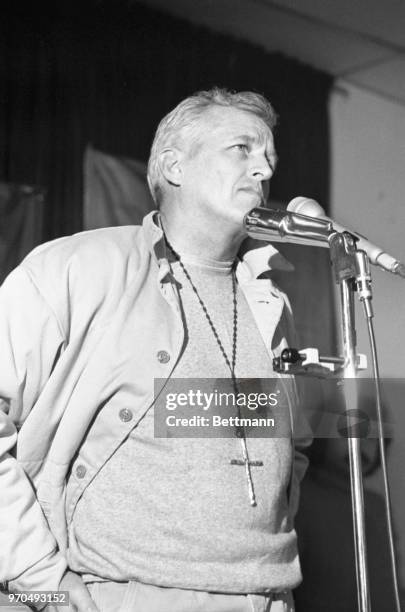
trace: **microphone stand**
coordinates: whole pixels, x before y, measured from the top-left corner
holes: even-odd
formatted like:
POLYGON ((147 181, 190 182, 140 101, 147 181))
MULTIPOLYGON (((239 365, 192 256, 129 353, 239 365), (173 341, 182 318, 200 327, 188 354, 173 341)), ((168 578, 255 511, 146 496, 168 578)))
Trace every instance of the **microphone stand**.
MULTIPOLYGON (((336 283, 340 285, 341 317, 341 327, 343 347, 343 361, 342 374, 344 390, 344 399, 348 416, 358 409, 358 398, 357 385, 349 381, 356 379, 357 369, 355 320, 354 311, 354 291, 360 288, 360 299, 367 301, 370 309, 371 292, 370 285, 371 278, 368 269, 368 259, 364 251, 357 251, 353 236, 346 232, 333 234, 330 238, 330 247, 331 261, 336 283)), ((359 612, 371 612, 365 526, 363 486, 361 456, 361 438, 358 431, 348 423, 348 446, 350 466, 351 493, 354 535, 357 589, 359 612)))
MULTIPOLYGON (((384 453, 378 369, 371 323, 373 315, 371 303, 371 277, 369 267, 370 260, 365 251, 356 248, 357 236, 345 231, 337 232, 330 221, 287 212, 258 207, 253 209, 245 216, 244 224, 249 236, 256 239, 328 247, 335 279, 340 288, 341 314, 341 327, 344 357, 320 356, 318 350, 313 348, 298 350, 294 348, 285 348, 279 357, 273 358, 273 366, 276 371, 294 375, 305 374, 327 377, 343 373, 342 384, 346 413, 350 474, 358 603, 359 612, 371 612, 367 561, 361 452, 362 425, 358 418, 362 415, 358 410, 358 390, 356 382, 357 372, 366 368, 365 355, 356 354, 356 337, 354 307, 354 294, 356 290, 363 305, 369 325, 376 384, 380 447, 386 504, 387 521, 396 605, 396 610, 400 612, 397 574, 391 522, 389 492, 384 453), (350 424, 350 417, 354 417, 354 423, 350 424)), ((403 264, 389 270, 405 277, 403 264)))

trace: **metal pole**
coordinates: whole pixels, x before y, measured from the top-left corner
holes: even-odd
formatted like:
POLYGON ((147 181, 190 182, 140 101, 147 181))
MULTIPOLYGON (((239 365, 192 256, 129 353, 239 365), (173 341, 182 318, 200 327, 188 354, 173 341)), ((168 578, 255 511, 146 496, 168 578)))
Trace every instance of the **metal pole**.
MULTIPOLYGON (((355 242, 351 234, 344 232, 331 235, 329 240, 331 260, 336 282, 340 287, 341 307, 341 325, 344 361, 342 382, 347 420, 353 414, 355 422, 358 408, 358 394, 356 378, 357 373, 356 364, 356 338, 354 310, 354 282, 358 272, 355 242)), ((364 504, 362 474, 361 457, 360 433, 356 422, 352 425, 348 421, 348 446, 350 466, 351 495, 353 519, 358 605, 359 612, 371 612, 370 603, 364 511, 364 504)))

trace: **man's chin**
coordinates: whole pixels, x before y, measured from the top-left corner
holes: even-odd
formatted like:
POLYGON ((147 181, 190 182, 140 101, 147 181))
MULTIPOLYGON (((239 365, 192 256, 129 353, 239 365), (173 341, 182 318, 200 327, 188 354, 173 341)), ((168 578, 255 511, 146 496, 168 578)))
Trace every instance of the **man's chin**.
POLYGON ((264 206, 264 200, 262 195, 254 192, 248 191, 242 191, 243 196, 240 201, 241 201, 241 206, 248 212, 256 207, 264 206))
POLYGON ((256 198, 258 199, 253 199, 249 202, 245 202, 242 207, 241 205, 239 208, 239 210, 243 218, 255 208, 264 206, 264 201, 260 198, 256 198))
POLYGON ((242 235, 246 234, 246 231, 244 223, 245 216, 256 206, 246 207, 233 210, 232 220, 235 227, 240 233, 242 235))

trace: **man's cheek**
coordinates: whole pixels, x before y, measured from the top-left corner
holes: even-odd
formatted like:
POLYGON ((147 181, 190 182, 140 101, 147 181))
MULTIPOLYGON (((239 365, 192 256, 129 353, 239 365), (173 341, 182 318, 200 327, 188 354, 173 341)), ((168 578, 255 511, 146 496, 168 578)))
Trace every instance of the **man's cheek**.
POLYGON ((268 201, 270 192, 270 180, 263 182, 263 198, 265 204, 268 201))

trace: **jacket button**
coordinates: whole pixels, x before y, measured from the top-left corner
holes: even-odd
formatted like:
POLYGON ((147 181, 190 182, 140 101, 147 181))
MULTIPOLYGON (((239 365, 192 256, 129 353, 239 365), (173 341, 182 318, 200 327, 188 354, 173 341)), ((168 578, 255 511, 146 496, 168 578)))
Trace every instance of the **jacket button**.
POLYGON ((158 361, 161 363, 165 363, 169 362, 170 358, 170 354, 167 351, 163 350, 159 350, 157 354, 158 361))
POLYGON ((119 411, 119 416, 120 420, 124 422, 128 422, 133 418, 133 414, 132 411, 126 408, 124 408, 119 411))
POLYGON ((84 478, 84 477, 86 473, 86 467, 83 465, 78 465, 76 468, 75 472, 77 477, 81 479, 84 478))

